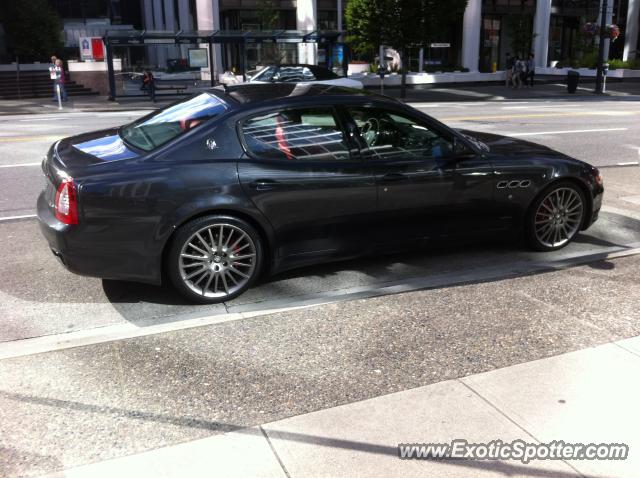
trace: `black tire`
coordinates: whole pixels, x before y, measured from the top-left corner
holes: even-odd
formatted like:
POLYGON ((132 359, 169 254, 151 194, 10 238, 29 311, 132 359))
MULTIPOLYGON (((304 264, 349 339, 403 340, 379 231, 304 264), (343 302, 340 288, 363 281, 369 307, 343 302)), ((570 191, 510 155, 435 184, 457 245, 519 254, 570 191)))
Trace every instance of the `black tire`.
POLYGON ((263 264, 263 246, 259 234, 252 225, 241 219, 226 215, 210 215, 193 220, 183 225, 176 233, 171 243, 167 258, 166 270, 171 281, 177 290, 185 297, 191 301, 204 304, 212 304, 231 300, 249 289, 259 275, 263 264), (233 244, 239 240, 238 246, 233 244), (251 253, 255 257, 248 257, 251 253))
POLYGON ((571 242, 582 228, 588 204, 584 193, 580 187, 569 181, 559 181, 549 186, 538 195, 531 205, 525 219, 525 236, 528 244, 534 251, 554 251, 562 248, 571 242), (563 208, 562 204, 570 206, 563 208), (579 215, 577 207, 579 201, 579 215), (557 237, 555 231, 559 231, 557 237), (553 203, 557 200, 557 204, 553 203))

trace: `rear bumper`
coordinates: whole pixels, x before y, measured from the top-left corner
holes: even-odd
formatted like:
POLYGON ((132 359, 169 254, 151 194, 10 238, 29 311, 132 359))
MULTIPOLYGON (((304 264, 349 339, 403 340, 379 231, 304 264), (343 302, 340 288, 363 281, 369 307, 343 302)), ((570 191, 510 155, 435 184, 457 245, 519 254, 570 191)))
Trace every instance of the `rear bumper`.
POLYGON ((37 212, 40 229, 54 255, 62 264, 69 271, 80 275, 108 279, 142 282, 159 285, 161 281, 161 273, 158 261, 150 257, 140 260, 117 241, 111 241, 103 228, 79 225, 66 225, 57 220, 47 202, 43 191, 39 197, 37 203, 37 212))

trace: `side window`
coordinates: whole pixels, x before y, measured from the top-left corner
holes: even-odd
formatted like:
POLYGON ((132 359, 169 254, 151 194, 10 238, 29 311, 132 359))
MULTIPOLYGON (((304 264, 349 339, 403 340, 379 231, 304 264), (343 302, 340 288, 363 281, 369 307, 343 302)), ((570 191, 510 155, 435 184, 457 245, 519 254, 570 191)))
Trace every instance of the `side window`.
POLYGON ((429 126, 404 115, 388 110, 363 107, 361 108, 347 108, 356 125, 365 147, 370 152, 377 158, 386 160, 393 159, 437 159, 451 156, 453 152, 453 138, 446 138, 429 128, 429 126))
POLYGON ((332 108, 319 107, 272 112, 251 117, 243 121, 241 128, 244 141, 250 153, 255 157, 267 159, 302 160, 344 160, 349 158, 349 150, 345 142, 342 130, 338 125, 334 116, 332 108))

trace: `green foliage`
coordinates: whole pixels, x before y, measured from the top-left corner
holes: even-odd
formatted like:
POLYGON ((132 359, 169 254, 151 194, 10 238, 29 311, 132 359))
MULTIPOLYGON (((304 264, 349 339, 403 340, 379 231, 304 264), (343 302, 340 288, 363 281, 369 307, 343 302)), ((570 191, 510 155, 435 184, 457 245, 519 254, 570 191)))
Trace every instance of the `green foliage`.
POLYGON ((387 6, 388 0, 350 0, 347 4, 345 15, 345 19, 349 29, 349 34, 347 37, 347 41, 350 45, 353 52, 357 55, 362 55, 371 53, 382 43, 384 35, 383 30, 383 15, 387 6))
POLYGON ((262 30, 273 30, 279 27, 279 14, 276 8, 275 2, 272 0, 258 0, 257 5, 258 16, 261 26, 262 30))
POLYGON ((345 18, 349 31, 348 41, 356 53, 360 54, 373 52, 382 44, 387 45, 401 52, 410 46, 416 46, 440 40, 450 32, 451 24, 463 15, 467 4, 467 0, 449 0, 445 2, 441 0, 349 0, 345 14, 345 18))
POLYGON ((608 61, 610 70, 621 69, 640 69, 640 59, 633 59, 625 61, 618 59, 612 59, 608 61))
POLYGON ((8 51, 13 56, 19 56, 21 61, 45 61, 62 49, 61 22, 55 11, 51 8, 46 0, 14 0, 5 2, 0 10, 0 20, 5 30, 8 42, 8 51))
POLYGON ((532 33, 532 15, 518 14, 516 15, 508 15, 505 17, 507 30, 511 41, 510 45, 513 53, 521 58, 527 58, 532 49, 533 38, 538 35, 536 33, 532 33))
POLYGON ((345 16, 350 35, 346 38, 356 54, 372 53, 381 45, 390 46, 399 52, 402 62, 401 98, 405 96, 406 78, 406 54, 409 47, 420 46, 439 39, 451 29, 451 23, 463 16, 468 0, 397 0, 349 0, 345 16))
MULTIPOLYGON (((272 0, 260 0, 257 2, 258 12, 258 18, 259 18, 262 30, 274 30, 278 28, 279 24, 279 14, 276 8, 275 2, 272 0)), ((279 51, 279 45, 276 43, 263 43, 260 45, 261 51, 261 62, 264 64, 279 64, 284 54, 279 51)))
POLYGON ((585 68, 596 68, 597 64, 598 56, 598 49, 592 47, 589 49, 582 52, 582 57, 579 61, 579 66, 585 68))

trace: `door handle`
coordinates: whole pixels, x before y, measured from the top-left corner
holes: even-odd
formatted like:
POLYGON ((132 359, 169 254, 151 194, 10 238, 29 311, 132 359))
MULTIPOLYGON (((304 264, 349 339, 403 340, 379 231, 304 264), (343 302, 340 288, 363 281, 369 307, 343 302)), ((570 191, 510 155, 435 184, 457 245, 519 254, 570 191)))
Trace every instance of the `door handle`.
POLYGON ((388 173, 384 175, 383 175, 381 179, 384 182, 394 182, 401 181, 409 179, 408 178, 405 174, 399 173, 388 173))
POLYGON ((252 181, 248 185, 253 189, 260 191, 268 190, 272 189, 278 185, 277 181, 269 179, 260 179, 252 181))

